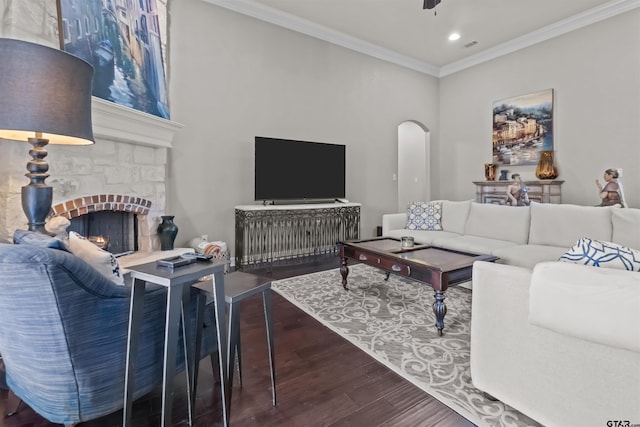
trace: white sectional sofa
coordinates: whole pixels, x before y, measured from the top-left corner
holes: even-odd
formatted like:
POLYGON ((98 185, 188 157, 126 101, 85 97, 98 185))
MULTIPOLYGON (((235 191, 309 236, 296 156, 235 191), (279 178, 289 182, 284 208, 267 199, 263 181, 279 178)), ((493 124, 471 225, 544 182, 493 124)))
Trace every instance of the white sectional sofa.
POLYGON ((493 254, 501 259, 496 263, 476 262, 473 269, 471 343, 471 374, 474 385, 546 426, 599 426, 640 424, 640 272, 559 262, 559 258, 582 238, 587 237, 640 250, 640 209, 591 207, 571 205, 533 204, 529 207, 512 207, 446 200, 442 202, 442 231, 406 230, 407 213, 383 215, 383 235, 392 237, 413 236, 417 243, 434 245, 457 250, 493 254))
POLYGON ((614 242, 640 250, 640 209, 604 207, 593 207, 564 204, 546 204, 532 203, 530 207, 514 207, 490 204, 483 204, 470 201, 451 201, 443 200, 441 218, 442 231, 408 230, 404 228, 407 223, 407 213, 383 214, 382 226, 384 236, 392 237, 413 236, 416 243, 433 245, 450 249, 496 255, 500 258, 500 263, 524 267, 531 269, 538 263, 544 261, 555 261, 580 238, 587 237, 594 239, 614 242))

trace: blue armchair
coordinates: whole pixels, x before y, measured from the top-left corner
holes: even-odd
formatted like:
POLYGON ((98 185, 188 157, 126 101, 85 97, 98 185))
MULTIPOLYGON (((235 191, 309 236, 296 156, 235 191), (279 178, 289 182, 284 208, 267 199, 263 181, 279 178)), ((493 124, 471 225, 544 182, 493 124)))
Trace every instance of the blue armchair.
MULTIPOLYGON (((115 285, 83 261, 67 251, 26 244, 0 244, 0 351, 6 367, 6 381, 11 390, 35 411, 51 422, 69 425, 101 417, 123 408, 125 360, 131 287, 115 285)), ((136 370, 134 399, 140 397, 162 383, 162 368, 166 288, 147 285, 136 370)), ((211 339, 204 343, 200 358, 215 351, 215 341, 211 339)), ((188 316, 190 323, 188 330, 195 332, 195 302, 188 316)), ((184 371, 183 352, 178 350, 178 371, 184 371)), ((213 334, 204 334, 205 339, 213 334)))

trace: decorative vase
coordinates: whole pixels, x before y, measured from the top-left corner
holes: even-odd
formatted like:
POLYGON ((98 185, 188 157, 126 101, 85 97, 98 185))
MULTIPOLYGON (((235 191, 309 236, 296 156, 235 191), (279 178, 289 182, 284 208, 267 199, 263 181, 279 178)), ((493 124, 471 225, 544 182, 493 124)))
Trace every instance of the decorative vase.
POLYGON ((541 151, 539 161, 536 167, 535 174, 537 178, 542 180, 549 179, 554 179, 558 177, 558 171, 554 159, 554 151, 548 150, 550 151, 541 151))
POLYGON ((508 180, 508 179, 507 175, 509 171, 505 169, 503 169, 500 171, 500 175, 499 179, 500 181, 504 181, 508 180))
POLYGON ((488 181, 494 181, 496 177, 497 165, 496 163, 486 163, 484 164, 485 172, 485 179, 488 181))
POLYGON ((172 250, 174 247, 174 242, 178 232, 178 226, 173 222, 174 216, 161 216, 162 220, 161 224, 158 225, 157 232, 160 240, 161 246, 161 250, 172 250))

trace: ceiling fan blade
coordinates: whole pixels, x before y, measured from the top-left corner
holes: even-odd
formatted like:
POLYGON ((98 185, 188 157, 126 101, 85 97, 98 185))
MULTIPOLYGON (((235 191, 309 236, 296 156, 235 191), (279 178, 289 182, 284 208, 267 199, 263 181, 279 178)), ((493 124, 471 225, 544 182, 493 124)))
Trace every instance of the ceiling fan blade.
POLYGON ((432 9, 434 8, 439 4, 441 0, 424 0, 423 9, 432 9))

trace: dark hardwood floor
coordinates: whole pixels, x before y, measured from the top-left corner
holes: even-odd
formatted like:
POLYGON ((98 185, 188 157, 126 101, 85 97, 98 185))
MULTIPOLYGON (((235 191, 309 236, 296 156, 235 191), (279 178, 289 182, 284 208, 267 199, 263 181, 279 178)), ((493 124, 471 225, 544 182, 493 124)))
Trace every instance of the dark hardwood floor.
MULTIPOLYGON (((443 427, 474 426, 469 421, 384 366, 288 302, 277 293, 273 293, 277 406, 271 406, 270 380, 261 295, 243 302, 241 321, 242 336, 243 386, 234 383, 231 408, 231 424, 237 426, 415 426, 443 427)), ((222 426, 220 392, 214 382, 210 360, 201 360, 194 427, 222 426)), ((275 280, 339 266, 337 257, 327 257, 301 264, 248 271, 271 277, 275 280)), ((160 390, 134 402, 133 423, 135 427, 154 427, 160 425, 160 390)), ((15 416, 0 419, 0 427, 34 427, 57 426, 46 421, 29 408, 23 406, 15 416)), ((186 426, 187 410, 183 374, 178 374, 176 382, 176 394, 173 407, 173 426, 186 426)), ((87 427, 113 427, 122 425, 122 410, 106 417, 80 424, 87 427)), ((4 414, 15 407, 18 399, 6 391, 0 391, 0 413, 4 414)))

